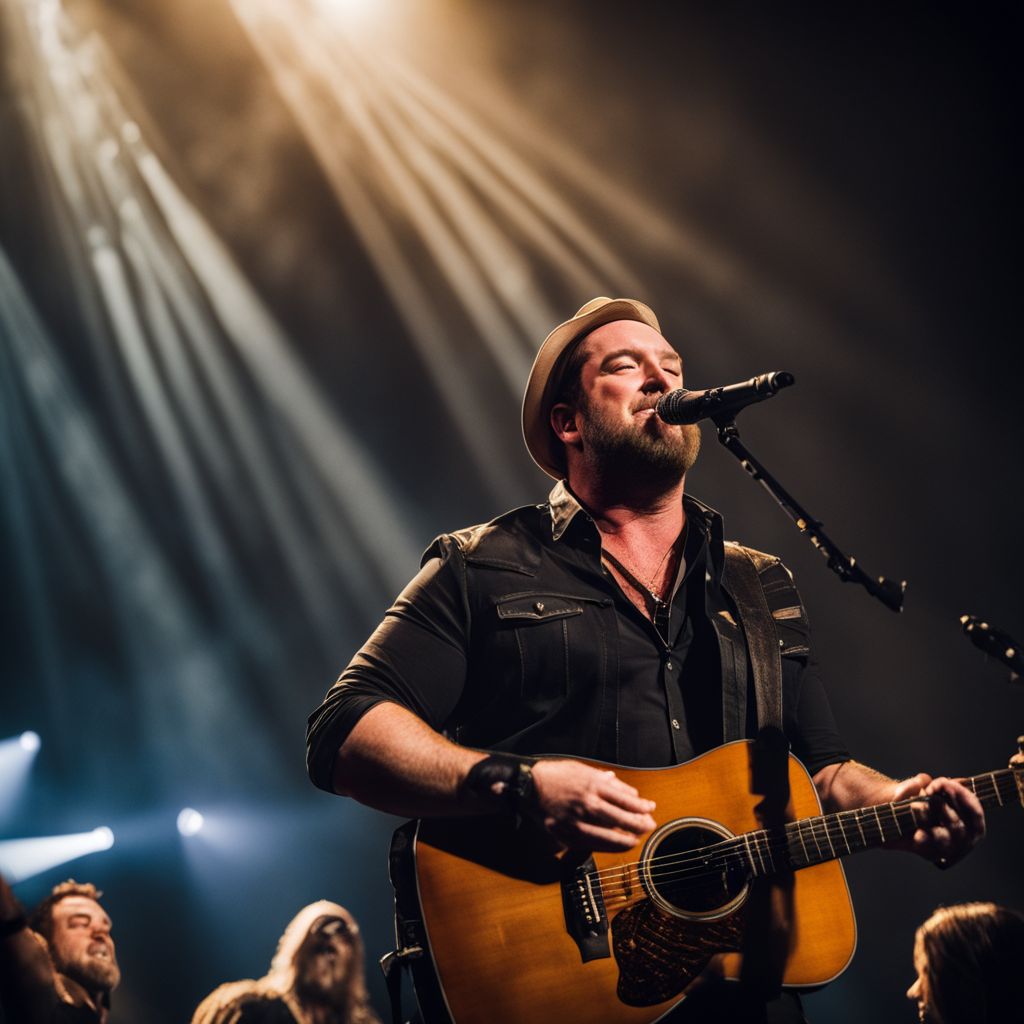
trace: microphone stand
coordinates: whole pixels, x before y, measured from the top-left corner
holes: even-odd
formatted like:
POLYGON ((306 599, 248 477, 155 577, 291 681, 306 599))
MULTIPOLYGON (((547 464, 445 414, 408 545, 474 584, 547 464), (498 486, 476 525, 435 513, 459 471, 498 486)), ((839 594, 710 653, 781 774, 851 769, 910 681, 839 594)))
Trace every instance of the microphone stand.
POLYGON ((735 410, 710 417, 718 429, 718 441, 736 457, 749 475, 763 486, 827 561, 828 567, 844 582, 858 583, 891 610, 901 613, 907 581, 898 582, 882 577, 874 578, 868 575, 853 558, 844 554, 822 529, 822 523, 811 516, 799 502, 791 496, 742 442, 735 421, 735 410))
POLYGON ((986 654, 994 657, 1010 670, 1009 683, 1021 685, 1024 674, 1024 648, 1008 634, 984 620, 965 613, 959 618, 965 634, 972 643, 986 654))

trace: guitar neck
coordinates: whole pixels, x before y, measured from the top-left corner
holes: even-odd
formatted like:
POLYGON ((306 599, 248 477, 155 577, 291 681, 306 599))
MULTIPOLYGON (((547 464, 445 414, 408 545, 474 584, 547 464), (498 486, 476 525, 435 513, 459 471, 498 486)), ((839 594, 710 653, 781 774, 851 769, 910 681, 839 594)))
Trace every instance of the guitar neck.
MULTIPOLYGON (((785 837, 762 830, 745 834, 732 841, 744 848, 752 876, 768 875, 784 869, 795 870, 863 851, 912 834, 919 827, 920 813, 913 808, 922 803, 922 797, 796 820, 784 826, 785 837)), ((1018 769, 1003 769, 959 780, 973 791, 984 807, 998 806, 1023 799, 1018 769)))

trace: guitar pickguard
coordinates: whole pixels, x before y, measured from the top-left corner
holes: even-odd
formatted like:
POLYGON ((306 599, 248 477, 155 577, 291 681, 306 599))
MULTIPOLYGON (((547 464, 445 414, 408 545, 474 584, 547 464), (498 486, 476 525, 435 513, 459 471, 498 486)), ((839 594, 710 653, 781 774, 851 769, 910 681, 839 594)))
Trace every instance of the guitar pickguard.
POLYGON ((638 1007, 658 1005, 680 994, 704 969, 714 954, 739 950, 742 937, 742 911, 719 919, 703 922, 682 919, 665 913, 648 898, 619 912, 612 921, 612 951, 619 968, 617 995, 626 1005, 638 1007))

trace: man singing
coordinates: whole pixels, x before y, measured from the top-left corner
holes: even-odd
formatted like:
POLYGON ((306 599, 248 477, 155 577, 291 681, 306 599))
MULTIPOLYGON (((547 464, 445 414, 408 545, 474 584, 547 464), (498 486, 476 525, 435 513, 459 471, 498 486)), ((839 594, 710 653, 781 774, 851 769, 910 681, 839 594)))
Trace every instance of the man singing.
MULTIPOLYGON (((773 698, 781 706, 778 719, 791 748, 807 768, 827 810, 854 808, 922 794, 920 827, 901 844, 944 867, 963 856, 984 833, 983 811, 976 797, 956 781, 920 775, 899 783, 851 759, 837 732, 821 682, 812 667, 806 616, 789 572, 776 558, 724 543, 721 516, 685 492, 686 475, 698 456, 700 436, 696 426, 668 426, 654 411, 659 397, 682 386, 682 359, 661 333, 654 311, 636 300, 596 298, 551 332, 539 350, 524 394, 523 431, 530 456, 557 482, 546 503, 519 508, 485 524, 442 536, 429 548, 421 569, 310 718, 307 766, 316 785, 387 812, 415 817, 475 815, 504 810, 533 817, 569 849, 621 852, 655 829, 654 804, 611 772, 555 756, 526 766, 518 755, 561 754, 638 767, 675 765, 731 740, 754 736, 773 698), (782 654, 775 698, 755 686, 755 659, 765 660, 763 641, 782 654), (751 574, 771 615, 754 622, 740 599, 738 580, 751 574)), ((770 1020, 803 1020, 797 997, 786 994, 767 1009, 770 1020)), ((678 1020, 691 1019, 683 1001, 678 1020)))

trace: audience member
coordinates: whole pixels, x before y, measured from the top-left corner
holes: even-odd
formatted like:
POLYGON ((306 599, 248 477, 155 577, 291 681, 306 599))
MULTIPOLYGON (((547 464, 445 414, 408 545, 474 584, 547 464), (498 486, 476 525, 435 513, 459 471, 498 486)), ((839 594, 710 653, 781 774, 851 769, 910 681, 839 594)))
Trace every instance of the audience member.
POLYGON ((1024 1019, 1021 972, 1024 967, 1024 916, 1012 910, 989 903, 966 903, 937 909, 917 930, 914 951, 914 964, 918 977, 907 993, 907 997, 917 1003, 920 1022, 924 1024, 1007 1024, 1024 1019))
POLYGON ((281 937, 268 974, 259 979, 228 983, 217 988, 198 1006, 191 1024, 380 1024, 369 1004, 364 975, 364 954, 357 924, 349 912, 339 905, 326 901, 319 901, 302 909, 289 924, 281 937))
POLYGON ((54 887, 51 893, 28 918, 6 882, 0 877, 0 1003, 8 1021, 23 1024, 105 1024, 109 1016, 110 996, 121 980, 109 918, 99 901, 102 895, 94 885, 69 880, 54 887))

